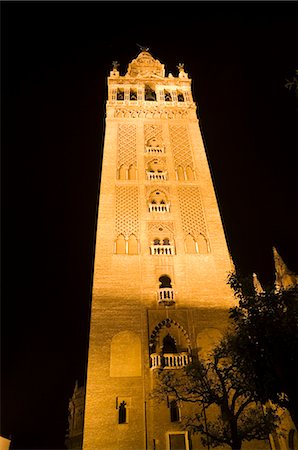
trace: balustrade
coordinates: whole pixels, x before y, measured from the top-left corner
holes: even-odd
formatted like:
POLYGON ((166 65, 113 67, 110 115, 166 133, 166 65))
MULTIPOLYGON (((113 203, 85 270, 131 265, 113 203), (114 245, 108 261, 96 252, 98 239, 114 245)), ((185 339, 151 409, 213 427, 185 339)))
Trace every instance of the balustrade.
POLYGON ((158 147, 146 146, 145 149, 145 153, 157 154, 164 153, 164 147, 158 147))
POLYGON ((167 172, 151 172, 147 171, 147 179, 150 180, 166 180, 167 178, 167 172))
POLYGON ((151 245, 150 247, 151 255, 174 255, 175 253, 175 247, 172 245, 151 245))
POLYGON ((149 206, 149 212, 170 212, 170 205, 168 204, 158 204, 150 203, 149 206))
POLYGON ((161 303, 165 301, 170 301, 174 302, 175 301, 175 297, 174 290, 171 288, 160 288, 158 292, 159 303, 161 303))
POLYGON ((164 354, 153 353, 150 355, 151 363, 151 369, 161 368, 168 369, 178 369, 190 364, 192 361, 192 359, 188 352, 180 352, 182 353, 164 354))

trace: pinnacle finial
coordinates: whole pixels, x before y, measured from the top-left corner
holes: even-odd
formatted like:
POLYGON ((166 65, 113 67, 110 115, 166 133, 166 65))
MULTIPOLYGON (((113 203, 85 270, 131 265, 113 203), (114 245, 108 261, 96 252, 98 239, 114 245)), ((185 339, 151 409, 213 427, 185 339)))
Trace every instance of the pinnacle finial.
POLYGON ((118 61, 112 61, 112 65, 114 70, 117 70, 120 64, 119 65, 118 61))
POLYGON ((184 73, 184 63, 179 63, 177 66, 177 67, 179 70, 179 72, 183 71, 184 73))

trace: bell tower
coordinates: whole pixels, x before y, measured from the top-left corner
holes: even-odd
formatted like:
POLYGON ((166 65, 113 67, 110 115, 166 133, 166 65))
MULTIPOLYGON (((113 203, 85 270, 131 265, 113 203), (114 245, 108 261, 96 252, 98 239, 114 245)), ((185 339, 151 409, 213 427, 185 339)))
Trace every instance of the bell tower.
POLYGON ((178 370, 212 347, 220 337, 226 325, 229 307, 233 305, 233 296, 226 283, 227 275, 233 268, 226 242, 191 90, 191 81, 182 64, 177 65, 177 76, 166 75, 164 66, 144 48, 129 65, 125 75, 121 76, 115 61, 108 80, 108 100, 106 106, 106 122, 96 242, 86 393, 83 450, 164 450, 201 448, 198 437, 193 440, 179 427, 183 410, 174 399, 169 398, 167 403, 156 406, 149 397, 154 384, 153 375, 157 369, 178 370))

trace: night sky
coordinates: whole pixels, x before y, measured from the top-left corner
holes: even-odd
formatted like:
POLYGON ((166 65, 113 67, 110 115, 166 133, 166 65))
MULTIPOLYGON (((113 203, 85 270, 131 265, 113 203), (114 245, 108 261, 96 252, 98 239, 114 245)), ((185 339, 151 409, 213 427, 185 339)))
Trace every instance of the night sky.
POLYGON ((166 65, 166 73, 178 74, 177 64, 182 61, 193 82, 193 91, 229 247, 236 266, 243 274, 257 273, 261 282, 265 285, 274 281, 272 250, 274 244, 290 269, 297 272, 297 173, 296 134, 297 101, 294 92, 285 88, 286 81, 295 75, 297 31, 297 3, 293 2, 144 2, 5 2, 1 1, 2 37, 2 242, 1 435, 12 436, 12 449, 63 449, 67 423, 67 408, 77 378, 83 384, 86 366, 94 248, 104 124, 104 107, 107 93, 106 80, 113 60, 120 61, 120 73, 124 76, 128 63, 140 53, 137 44, 149 47, 152 55, 166 65))

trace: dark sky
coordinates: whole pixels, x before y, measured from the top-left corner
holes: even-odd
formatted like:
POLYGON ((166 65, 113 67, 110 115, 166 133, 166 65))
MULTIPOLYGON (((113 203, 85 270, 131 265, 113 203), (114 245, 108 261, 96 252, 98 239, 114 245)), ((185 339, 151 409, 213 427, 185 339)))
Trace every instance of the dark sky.
POLYGON ((1 433, 5 436, 12 435, 12 449, 63 449, 67 420, 67 408, 76 380, 84 381, 87 351, 93 256, 106 94, 106 79, 114 59, 120 62, 120 73, 124 74, 128 64, 139 52, 138 44, 150 47, 152 55, 166 65, 166 72, 177 73, 176 65, 182 61, 193 82, 193 90, 229 246, 236 266, 244 275, 256 271, 264 285, 273 281, 272 245, 275 245, 290 269, 297 271, 297 180, 296 127, 297 105, 294 92, 284 88, 286 81, 294 76, 297 53, 297 4, 293 2, 137 2, 5 2, 1 1, 2 107, 2 318, 1 433))

